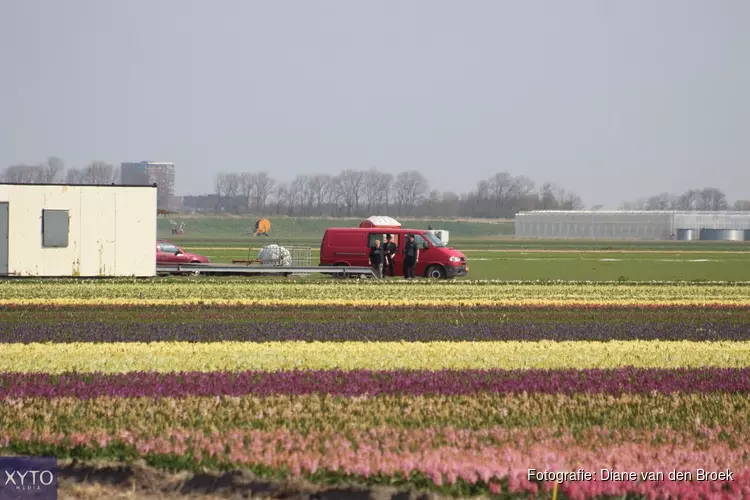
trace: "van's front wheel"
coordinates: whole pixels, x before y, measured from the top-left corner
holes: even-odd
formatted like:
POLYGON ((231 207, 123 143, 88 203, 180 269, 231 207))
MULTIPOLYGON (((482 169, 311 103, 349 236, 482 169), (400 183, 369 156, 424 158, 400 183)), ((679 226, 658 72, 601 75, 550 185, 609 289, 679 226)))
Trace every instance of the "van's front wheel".
POLYGON ((446 274, 444 268, 441 266, 434 265, 427 268, 426 277, 434 279, 444 279, 446 274))

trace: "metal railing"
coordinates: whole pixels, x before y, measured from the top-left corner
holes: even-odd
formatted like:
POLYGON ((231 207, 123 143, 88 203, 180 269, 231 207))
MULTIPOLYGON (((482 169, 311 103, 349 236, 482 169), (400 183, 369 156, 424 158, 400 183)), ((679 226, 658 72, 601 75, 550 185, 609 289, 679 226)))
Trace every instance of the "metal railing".
POLYGON ((292 266, 297 267, 309 267, 312 265, 311 248, 309 247, 293 247, 287 248, 290 252, 292 259, 292 266))

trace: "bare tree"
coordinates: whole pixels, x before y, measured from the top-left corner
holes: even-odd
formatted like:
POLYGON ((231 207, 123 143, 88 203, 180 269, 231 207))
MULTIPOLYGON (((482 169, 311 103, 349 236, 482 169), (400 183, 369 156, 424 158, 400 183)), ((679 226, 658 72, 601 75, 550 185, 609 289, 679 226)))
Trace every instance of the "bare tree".
POLYGON ((331 177, 327 175, 316 175, 308 177, 308 188, 312 197, 316 205, 316 212, 318 215, 322 215, 322 207, 328 200, 331 187, 331 177))
POLYGON ((115 170, 113 166, 104 162, 96 161, 84 168, 82 177, 85 184, 95 184, 99 185, 110 184, 114 183, 115 170))
POLYGON ((491 180, 491 184, 494 188, 495 194, 495 208, 492 215, 502 217, 512 217, 520 210, 520 201, 528 197, 533 191, 535 186, 534 182, 524 176, 514 177, 507 173, 502 173, 497 175, 491 180))
POLYGON ((542 210, 552 210, 556 209, 558 205, 556 193, 557 188, 554 184, 549 182, 546 182, 542 185, 540 193, 542 210))
POLYGON ((224 187, 225 197, 231 199, 235 198, 239 194, 240 184, 240 178, 239 174, 235 173, 228 173, 225 177, 225 183, 224 187))
POLYGON ((381 173, 377 182, 379 197, 382 201, 378 203, 378 207, 383 206, 386 213, 389 211, 392 192, 394 181, 394 176, 390 173, 381 173))
POLYGON ((644 206, 643 210, 674 210, 678 205, 678 198, 666 192, 651 197, 646 200, 640 205, 644 206))
POLYGON ((637 200, 622 202, 620 205, 619 210, 630 211, 634 211, 643 210, 646 205, 647 201, 642 199, 637 200))
POLYGON ((84 184, 84 175, 82 170, 73 168, 68 170, 66 173, 65 182, 68 184, 84 184))
POLYGON ((53 156, 53 157, 48 158, 47 164, 44 170, 44 183, 53 183, 61 176, 64 169, 64 164, 63 160, 58 157, 53 156))
POLYGON ((566 201, 568 197, 567 194, 568 194, 566 190, 560 186, 554 185, 553 189, 557 202, 558 207, 561 207, 566 201))
POLYGON ((252 207, 252 193, 255 180, 255 175, 248 173, 244 172, 239 175, 238 183, 239 183, 238 189, 239 193, 244 199, 248 207, 252 207))
POLYGON ((342 186, 342 182, 339 176, 336 176, 331 179, 329 190, 329 199, 333 207, 334 211, 334 216, 338 217, 342 215, 341 208, 345 205, 345 201, 344 190, 342 186))
POLYGON ((692 211, 696 210, 711 211, 728 210, 729 204, 723 191, 716 188, 707 187, 700 189, 691 189, 678 196, 665 192, 659 194, 648 198, 622 204, 621 208, 626 208, 632 210, 673 210, 692 211))
POLYGON ((13 165, 4 169, 3 174, 3 181, 10 183, 16 183, 25 184, 34 182, 34 172, 29 166, 23 165, 13 165))
POLYGON ((61 175, 64 168, 62 160, 56 157, 50 157, 46 164, 28 165, 15 165, 8 167, 3 171, 2 176, 5 182, 26 184, 31 183, 49 184, 55 182, 61 175))
POLYGON ((16 166, 9 166, 3 169, 2 178, 3 182, 12 183, 21 183, 23 178, 23 170, 16 166))
POLYGON ((482 180, 477 183, 475 192, 471 193, 469 197, 469 215, 474 216, 486 216, 490 215, 489 209, 489 205, 491 197, 491 185, 489 180, 482 180))
POLYGON ((560 207, 563 210, 583 210, 584 206, 580 197, 569 191, 565 196, 564 200, 560 207))
POLYGON ((374 169, 372 169, 364 173, 363 186, 363 194, 364 200, 367 204, 367 210, 368 214, 375 212, 379 214, 383 208, 388 211, 392 186, 394 178, 392 174, 380 172, 374 169))
POLYGON ((260 212, 265 206, 268 198, 273 191, 275 180, 271 178, 267 172, 261 172, 253 176, 253 187, 252 194, 255 205, 256 211, 260 212))
POLYGON ((698 195, 699 197, 699 209, 707 211, 715 211, 726 210, 728 206, 725 193, 717 188, 709 187, 700 190, 698 195))
POLYGON ((22 179, 16 182, 25 183, 32 183, 37 184, 45 182, 45 167, 42 165, 23 165, 19 166, 11 167, 17 172, 14 177, 22 179))
POLYGON ((364 179, 364 172, 348 169, 341 172, 338 176, 341 192, 347 211, 347 215, 351 216, 352 210, 356 210, 359 206, 359 202, 362 191, 362 187, 364 179))
POLYGON ((489 187, 494 203, 496 210, 508 205, 510 197, 512 196, 511 190, 513 185, 513 178, 508 172, 502 172, 494 175, 489 181, 489 187))
POLYGON ((215 175, 214 184, 214 191, 218 198, 225 196, 226 190, 226 182, 227 174, 224 172, 220 172, 215 175))
POLYGON ((750 211, 750 200, 737 200, 733 205, 733 210, 740 211, 750 211))
POLYGON ((520 176, 513 179, 509 190, 511 199, 516 201, 531 194, 534 190, 535 184, 532 180, 524 176, 520 176))
POLYGON ((379 191, 379 182, 382 174, 373 168, 363 173, 363 179, 362 192, 364 200, 367 206, 366 208, 368 213, 370 213, 373 206, 377 205, 378 199, 381 193, 379 191))
POLYGON ((215 176, 214 183, 214 189, 217 199, 216 208, 216 212, 221 212, 224 208, 224 204, 223 200, 227 195, 227 174, 224 172, 220 172, 215 176))
POLYGON ((697 210, 699 205, 701 196, 699 190, 691 189, 686 192, 682 194, 679 198, 677 205, 679 210, 692 211, 697 210))
POLYGON ((405 210, 405 214, 411 214, 417 203, 421 200, 428 188, 428 182, 420 172, 414 170, 400 173, 396 178, 395 185, 398 202, 401 210, 405 210))
POLYGON ((476 195, 479 200, 485 201, 490 199, 491 193, 491 186, 490 181, 486 180, 482 180, 477 183, 476 191, 476 195))
POLYGON ((288 207, 287 215, 294 215, 295 208, 298 204, 301 206, 303 202, 302 198, 304 187, 306 183, 305 176, 297 175, 289 185, 287 195, 288 207))
POLYGON ((425 200, 424 208, 427 212, 427 215, 434 215, 436 210, 438 206, 442 201, 442 196, 439 190, 433 188, 428 194, 425 200))
POLYGON ((300 182, 301 186, 300 191, 300 205, 305 215, 309 216, 311 215, 315 199, 315 193, 311 184, 312 176, 300 175, 300 182))
POLYGON ((281 214, 282 208, 287 204, 288 194, 288 186, 285 184, 280 184, 275 188, 276 208, 276 213, 277 215, 281 214))
POLYGON ((321 201, 320 199, 325 187, 323 176, 315 175, 305 176, 304 197, 307 214, 312 215, 315 207, 316 214, 319 214, 319 210, 321 205, 321 201))
POLYGON ((461 197, 454 192, 449 191, 443 192, 441 196, 442 200, 440 214, 450 217, 454 217, 458 216, 460 210, 461 202, 461 197))

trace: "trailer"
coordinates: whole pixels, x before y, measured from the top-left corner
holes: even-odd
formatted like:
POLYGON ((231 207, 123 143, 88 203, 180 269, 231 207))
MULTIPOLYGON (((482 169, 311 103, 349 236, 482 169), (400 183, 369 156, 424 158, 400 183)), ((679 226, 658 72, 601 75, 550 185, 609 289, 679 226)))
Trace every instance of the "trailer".
POLYGON ((292 267, 235 265, 225 264, 158 264, 156 271, 158 275, 208 275, 241 276, 264 275, 288 276, 294 274, 311 274, 315 273, 326 274, 340 278, 356 277, 365 278, 376 277, 374 270, 370 267, 354 266, 290 266, 292 267))

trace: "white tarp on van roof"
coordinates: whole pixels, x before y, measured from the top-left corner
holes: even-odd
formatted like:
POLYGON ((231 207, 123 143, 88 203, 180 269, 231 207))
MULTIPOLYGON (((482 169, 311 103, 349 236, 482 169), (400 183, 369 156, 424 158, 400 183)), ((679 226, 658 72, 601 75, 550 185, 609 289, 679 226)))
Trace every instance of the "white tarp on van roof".
POLYGON ((371 222, 375 228, 380 226, 387 227, 392 227, 394 226, 401 227, 401 224, 396 220, 388 216, 370 216, 365 220, 371 222))

